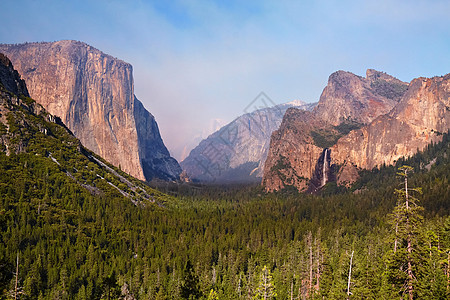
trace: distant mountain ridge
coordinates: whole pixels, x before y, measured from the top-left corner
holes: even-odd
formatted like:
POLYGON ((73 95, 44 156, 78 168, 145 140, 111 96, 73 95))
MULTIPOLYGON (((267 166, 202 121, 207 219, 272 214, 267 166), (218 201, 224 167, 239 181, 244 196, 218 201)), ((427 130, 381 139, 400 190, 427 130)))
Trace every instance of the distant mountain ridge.
POLYGON ((307 110, 312 110, 316 103, 308 104, 298 100, 291 102, 261 109, 242 115, 212 134, 191 151, 188 157, 180 163, 182 168, 192 180, 221 183, 230 182, 260 182, 263 172, 264 162, 266 158, 272 132, 278 128, 286 110, 291 107, 296 107, 307 110))
POLYGON ((31 97, 46 108, 51 113, 59 117, 81 141, 88 148, 131 175, 142 180, 149 180, 156 178, 171 180, 178 178, 181 171, 177 161, 171 157, 161 138, 157 124, 154 118, 134 95, 134 85, 131 65, 104 53, 84 43, 75 41, 59 41, 51 43, 30 43, 11 45, 0 44, 0 51, 8 56, 27 84, 31 97))

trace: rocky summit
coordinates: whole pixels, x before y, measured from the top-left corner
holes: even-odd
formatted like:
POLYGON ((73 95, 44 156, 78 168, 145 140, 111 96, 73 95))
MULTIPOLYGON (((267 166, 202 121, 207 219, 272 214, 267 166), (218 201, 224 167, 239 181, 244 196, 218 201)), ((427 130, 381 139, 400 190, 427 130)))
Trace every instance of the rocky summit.
POLYGON ((11 62, 4 54, 0 53, 0 82, 6 90, 16 95, 22 95, 28 97, 30 97, 24 80, 20 77, 19 73, 15 70, 11 62))
POLYGON ((432 141, 438 141, 441 134, 449 129, 448 113, 449 108, 447 76, 429 79, 421 78, 413 80, 409 85, 385 73, 368 69, 365 78, 343 71, 336 72, 331 75, 318 104, 311 114, 295 110, 289 110, 284 117, 280 129, 273 133, 268 156, 264 169, 263 184, 268 192, 292 186, 301 191, 314 191, 321 188, 327 181, 336 180, 338 184, 347 185, 357 179, 359 167, 369 169, 382 164, 391 164, 400 157, 411 155, 432 141), (327 176, 325 183, 322 176, 327 176))
POLYGON ((195 181, 223 183, 228 182, 260 182, 263 175, 263 168, 268 152, 271 135, 280 125, 286 110, 292 107, 296 107, 300 110, 311 110, 316 104, 307 104, 301 101, 297 100, 291 102, 255 110, 255 111, 242 115, 212 134, 191 151, 189 155, 181 164, 182 168, 191 179, 195 181))
POLYGON ((407 89, 408 84, 397 79, 385 73, 370 69, 367 70, 365 78, 346 71, 338 71, 330 75, 328 82, 322 93, 318 104, 314 111, 316 117, 324 119, 329 123, 336 126, 347 120, 351 120, 358 123, 367 124, 380 115, 388 113, 398 102, 407 89))
POLYGON ((155 119, 134 95, 134 85, 131 65, 104 53, 84 43, 75 41, 60 41, 51 43, 30 43, 10 45, 0 45, 0 51, 8 57, 26 82, 30 96, 43 106, 50 113, 59 117, 86 147, 136 178, 149 180, 153 178, 174 179, 179 176, 181 169, 176 160, 171 157, 162 140, 155 119))

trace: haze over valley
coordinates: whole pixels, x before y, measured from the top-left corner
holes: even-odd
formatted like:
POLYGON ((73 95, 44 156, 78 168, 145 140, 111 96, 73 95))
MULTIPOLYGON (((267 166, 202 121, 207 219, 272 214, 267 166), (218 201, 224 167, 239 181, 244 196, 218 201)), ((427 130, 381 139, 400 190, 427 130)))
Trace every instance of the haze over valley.
POLYGON ((205 299, 337 299, 450 299, 450 25, 448 1, 236 1, 56 1, 6 0, 1 4, 0 33, 0 299, 205 299))

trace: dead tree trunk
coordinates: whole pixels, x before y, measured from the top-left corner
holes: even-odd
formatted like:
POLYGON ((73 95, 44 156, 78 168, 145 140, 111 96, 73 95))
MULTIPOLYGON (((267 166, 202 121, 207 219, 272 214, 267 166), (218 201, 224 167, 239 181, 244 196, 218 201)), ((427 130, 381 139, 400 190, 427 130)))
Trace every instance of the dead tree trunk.
POLYGON ((17 300, 17 295, 18 283, 19 267, 19 252, 17 252, 17 256, 16 269, 15 288, 14 299, 17 300))
POLYGON ((448 254, 447 269, 447 292, 448 292, 450 285, 450 251, 448 251, 447 254, 448 254))
POLYGON ((293 297, 294 289, 293 291, 294 285, 295 273, 294 276, 291 281, 291 287, 290 296, 290 300, 291 300, 295 299, 293 297))
POLYGON ((407 235, 407 250, 408 254, 407 258, 408 262, 408 282, 407 286, 409 297, 410 300, 413 300, 413 282, 412 261, 411 263, 412 257, 412 240, 410 224, 410 219, 409 221, 410 213, 409 201, 408 190, 408 178, 407 174, 408 170, 406 168, 405 170, 405 189, 406 211, 406 226, 408 234, 407 235))
POLYGON ((354 252, 353 250, 351 256, 350 260, 349 273, 348 278, 347 295, 347 300, 350 299, 351 292, 350 291, 351 278, 352 264, 353 256, 354 252))
POLYGON ((308 294, 309 296, 312 295, 312 290, 313 272, 313 260, 312 241, 312 234, 313 233, 309 232, 308 239, 309 253, 310 251, 309 264, 310 268, 309 273, 309 279, 308 294))

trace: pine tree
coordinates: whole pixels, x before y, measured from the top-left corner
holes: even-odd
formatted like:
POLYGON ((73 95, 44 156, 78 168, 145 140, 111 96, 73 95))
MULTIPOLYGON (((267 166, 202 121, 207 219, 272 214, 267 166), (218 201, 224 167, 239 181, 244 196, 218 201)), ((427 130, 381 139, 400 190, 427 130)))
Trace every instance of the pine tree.
POLYGON ((209 294, 207 300, 219 300, 219 298, 218 294, 215 290, 211 289, 209 294))
POLYGON ((197 275, 195 273, 192 263, 188 259, 184 268, 184 277, 181 288, 181 297, 184 299, 196 299, 201 297, 202 295, 199 285, 199 279, 197 275))
POLYGON ((266 264, 261 271, 259 280, 259 284, 257 289, 256 294, 254 299, 262 299, 266 300, 275 298, 277 295, 274 284, 272 283, 273 279, 270 271, 267 267, 266 264))
POLYGON ((403 178, 404 188, 395 190, 398 196, 398 201, 396 206, 392 215, 392 223, 395 234, 394 247, 391 253, 387 258, 387 275, 388 283, 394 286, 400 296, 407 295, 408 299, 413 300, 416 292, 418 271, 416 272, 419 266, 420 256, 420 239, 421 233, 420 231, 423 220, 421 213, 424 209, 417 204, 419 200, 411 195, 411 191, 421 193, 421 188, 408 188, 408 174, 412 172, 412 167, 406 166, 401 166, 397 174, 403 178))

